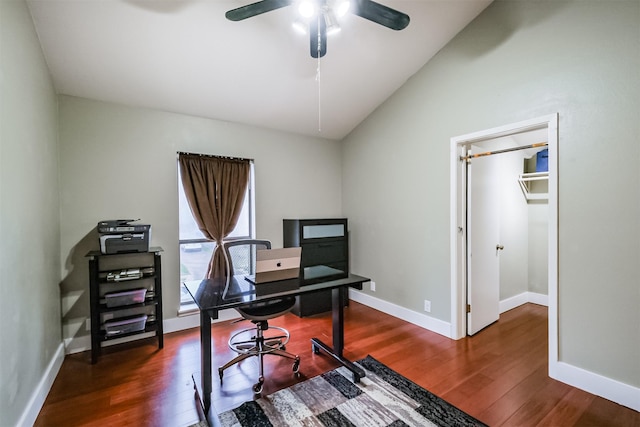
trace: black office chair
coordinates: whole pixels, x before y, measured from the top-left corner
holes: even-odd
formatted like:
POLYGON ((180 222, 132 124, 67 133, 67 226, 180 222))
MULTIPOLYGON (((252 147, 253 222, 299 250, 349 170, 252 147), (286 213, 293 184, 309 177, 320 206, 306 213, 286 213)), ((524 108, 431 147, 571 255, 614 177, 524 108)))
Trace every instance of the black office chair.
MULTIPOLYGON (((268 320, 284 315, 292 309, 295 303, 295 297, 287 297, 280 299, 256 303, 250 303, 236 308, 243 318, 251 321, 256 327, 244 329, 233 334, 229 340, 229 348, 238 353, 236 357, 218 369, 221 383, 225 369, 249 357, 257 356, 259 360, 259 375, 258 382, 252 387, 255 394, 261 393, 264 382, 264 372, 263 357, 268 354, 280 356, 294 360, 292 371, 297 375, 299 370, 300 357, 284 350, 290 338, 289 333, 286 329, 275 326, 269 326, 268 320), (277 331, 277 335, 268 334, 268 331, 277 331)), ((256 258, 256 251, 262 249, 271 249, 270 241, 253 239, 232 241, 223 243, 223 251, 225 258, 228 272, 226 285, 228 291, 233 280, 245 280, 244 275, 255 274, 256 258)))

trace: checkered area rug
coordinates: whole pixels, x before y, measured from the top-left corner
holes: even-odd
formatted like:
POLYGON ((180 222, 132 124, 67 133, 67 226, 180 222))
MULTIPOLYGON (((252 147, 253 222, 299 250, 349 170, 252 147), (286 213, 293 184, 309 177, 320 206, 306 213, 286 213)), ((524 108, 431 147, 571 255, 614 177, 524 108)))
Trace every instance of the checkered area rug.
POLYGON ((335 427, 340 426, 373 427, 390 426, 394 427, 407 426, 423 427, 428 426, 486 426, 481 422, 395 372, 370 356, 356 362, 366 370, 366 377, 361 379, 359 383, 352 383, 352 373, 342 367, 292 386, 256 400, 247 402, 232 410, 221 413, 219 417, 222 427, 300 426, 335 427))

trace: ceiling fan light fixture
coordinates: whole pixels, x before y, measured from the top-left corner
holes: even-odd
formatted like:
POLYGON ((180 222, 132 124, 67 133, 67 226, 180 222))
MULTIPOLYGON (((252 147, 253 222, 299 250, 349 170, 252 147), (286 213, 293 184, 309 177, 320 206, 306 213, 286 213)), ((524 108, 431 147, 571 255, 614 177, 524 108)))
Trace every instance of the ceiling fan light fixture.
POLYGON ((311 57, 319 59, 325 55, 327 50, 327 35, 341 30, 337 20, 350 9, 350 3, 353 1, 355 6, 351 11, 354 15, 396 31, 406 28, 410 22, 410 18, 407 14, 391 8, 372 0, 258 0, 259 1, 229 10, 225 14, 226 18, 232 21, 240 21, 291 5, 297 7, 300 17, 292 23, 297 29, 308 31, 310 52, 311 57))
POLYGON ((326 35, 330 35, 338 33, 342 29, 339 25, 334 12, 330 9, 323 11, 323 16, 325 21, 326 29, 326 35))

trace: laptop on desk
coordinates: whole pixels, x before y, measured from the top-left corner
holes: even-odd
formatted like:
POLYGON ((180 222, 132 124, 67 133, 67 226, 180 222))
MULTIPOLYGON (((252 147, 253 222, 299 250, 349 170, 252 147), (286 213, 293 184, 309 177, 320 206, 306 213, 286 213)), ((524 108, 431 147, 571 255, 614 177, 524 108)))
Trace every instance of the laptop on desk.
POLYGON ((254 275, 250 275, 244 276, 246 280, 257 285, 264 283, 296 278, 299 276, 300 271, 301 247, 293 247, 289 248, 256 250, 256 270, 254 275))

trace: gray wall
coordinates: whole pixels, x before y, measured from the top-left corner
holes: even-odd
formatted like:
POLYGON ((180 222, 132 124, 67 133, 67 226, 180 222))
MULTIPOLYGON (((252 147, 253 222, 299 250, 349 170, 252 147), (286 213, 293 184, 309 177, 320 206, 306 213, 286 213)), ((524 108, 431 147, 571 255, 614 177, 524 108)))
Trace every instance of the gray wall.
POLYGON ((570 2, 496 1, 344 140, 343 173, 344 214, 351 220, 352 271, 370 276, 378 284, 375 296, 422 313, 422 300, 432 300, 432 316, 445 321, 450 321, 450 249, 449 150, 451 137, 559 112, 559 341, 560 361, 638 387, 640 383, 640 299, 637 270, 640 254, 640 140, 640 60, 639 37, 640 2, 636 1, 576 1, 570 2))
POLYGON ((61 354, 60 305, 59 291, 60 269, 58 260, 60 256, 57 130, 57 101, 26 4, 22 1, 0 1, 0 322, 0 426, 10 426, 16 424, 54 356, 61 354))
POLYGON ((87 251, 99 248, 96 223, 102 219, 137 218, 152 225, 151 246, 163 246, 163 304, 165 321, 176 318, 179 305, 179 261, 177 191, 178 181, 176 152, 181 151, 251 158, 255 160, 257 237, 271 239, 274 247, 282 247, 282 218, 334 217, 341 215, 341 150, 338 142, 277 132, 224 122, 117 105, 66 96, 60 96, 60 151, 62 286, 63 325, 65 338, 71 348, 81 349, 88 344, 85 322, 89 316, 87 251))

